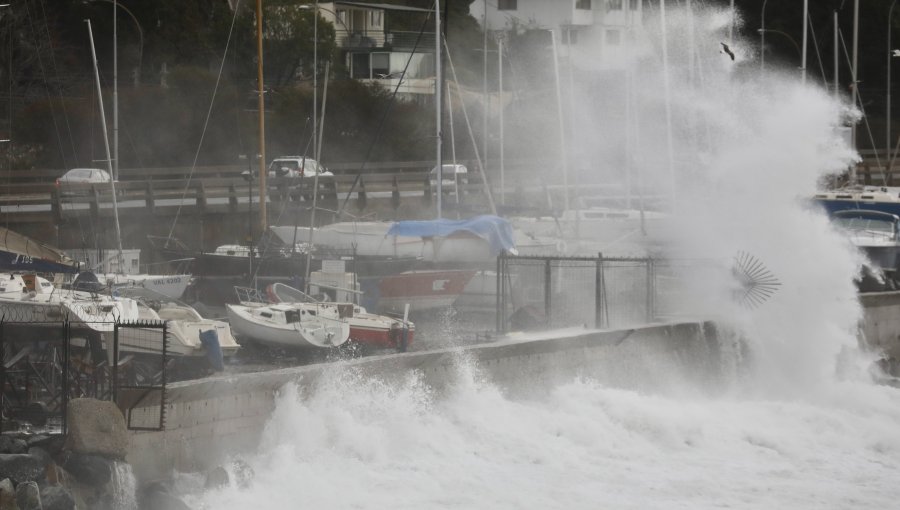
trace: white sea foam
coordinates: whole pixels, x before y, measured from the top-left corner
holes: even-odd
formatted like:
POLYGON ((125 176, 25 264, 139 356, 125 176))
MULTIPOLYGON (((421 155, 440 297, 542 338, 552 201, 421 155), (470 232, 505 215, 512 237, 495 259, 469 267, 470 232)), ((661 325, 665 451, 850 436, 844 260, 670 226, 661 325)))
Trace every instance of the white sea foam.
POLYGON ((206 493, 193 504, 206 508, 538 508, 837 508, 842 507, 891 508, 900 494, 895 477, 900 464, 900 396, 895 390, 845 383, 825 402, 748 399, 676 399, 605 387, 586 380, 575 380, 536 400, 515 401, 505 397, 493 386, 468 381, 438 400, 414 379, 394 388, 372 380, 338 377, 303 399, 295 386, 287 387, 265 432, 261 453, 250 461, 257 476, 247 488, 232 486, 206 493))
MULTIPOLYGON (((662 387, 634 391, 576 377, 539 395, 511 397, 477 376, 477 368, 462 362, 457 385, 438 396, 413 376, 402 383, 390 383, 336 373, 314 389, 284 388, 257 454, 248 460, 256 475, 248 487, 230 486, 188 497, 197 508, 593 508, 894 508, 900 498, 900 391, 868 381, 869 356, 857 352, 855 331, 861 312, 852 282, 861 260, 806 201, 823 175, 843 169, 855 156, 833 133, 848 113, 822 90, 800 86, 796 75, 739 73, 717 50, 727 28, 720 11, 699 12, 694 24, 703 72, 691 86, 685 67, 685 15, 672 9, 670 36, 682 44, 673 51, 672 93, 678 179, 679 253, 726 262, 742 249, 754 255, 782 282, 776 294, 756 310, 743 309, 728 298, 734 284, 726 271, 709 271, 689 289, 693 308, 736 330, 747 342, 753 370, 734 370, 731 390, 713 397, 703 388, 674 392, 662 387)), ((659 77, 650 70, 636 90, 642 128, 640 167, 647 181, 668 179, 659 77)), ((599 128, 593 123, 583 126, 605 147, 622 146, 620 127, 599 128)), ((752 58, 752 48, 738 40, 732 45, 741 60, 752 58)), ((659 46, 651 32, 637 55, 659 46)))

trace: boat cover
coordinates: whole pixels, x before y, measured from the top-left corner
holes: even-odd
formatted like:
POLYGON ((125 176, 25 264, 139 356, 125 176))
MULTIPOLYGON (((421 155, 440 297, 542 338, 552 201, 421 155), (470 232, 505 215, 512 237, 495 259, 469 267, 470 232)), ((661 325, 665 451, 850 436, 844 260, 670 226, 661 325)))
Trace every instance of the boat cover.
POLYGON ((62 251, 0 226, 0 270, 9 270, 30 271, 52 273, 74 273, 78 271, 77 262, 65 255, 62 251))
POLYGON ((449 237, 455 233, 464 232, 470 233, 487 241, 490 245, 492 255, 497 255, 504 251, 516 254, 512 227, 507 220, 493 215, 483 215, 465 220, 454 220, 444 219, 421 221, 400 221, 393 223, 386 235, 392 235, 410 237, 449 237))

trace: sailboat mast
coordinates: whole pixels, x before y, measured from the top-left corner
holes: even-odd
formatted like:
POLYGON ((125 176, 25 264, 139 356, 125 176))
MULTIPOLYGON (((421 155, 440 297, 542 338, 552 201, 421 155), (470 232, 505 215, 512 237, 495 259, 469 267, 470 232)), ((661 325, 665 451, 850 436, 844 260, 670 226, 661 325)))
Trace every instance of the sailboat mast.
POLYGON ((95 78, 95 82, 97 90, 100 113, 100 117, 103 134, 103 138, 106 156, 107 166, 111 177, 110 182, 112 194, 113 208, 113 212, 115 227, 118 252, 118 268, 121 272, 124 267, 124 260, 122 251, 121 232, 117 207, 117 200, 115 184, 115 178, 113 178, 112 160, 110 150, 104 107, 102 97, 102 91, 100 82, 98 65, 90 20, 84 20, 87 24, 88 28, 95 78))
POLYGON ((117 38, 117 11, 118 3, 113 0, 113 82, 113 167, 112 180, 118 180, 119 176, 119 141, 118 137, 119 133, 118 110, 118 77, 117 38))
POLYGON ((264 88, 263 67, 263 37, 262 0, 256 0, 257 42, 257 54, 258 64, 257 68, 258 86, 258 100, 259 160, 259 206, 261 233, 265 233, 267 229, 267 213, 266 208, 267 188, 266 179, 265 132, 264 88))
POLYGON ((435 126, 436 132, 437 198, 436 202, 437 206, 437 219, 442 219, 442 182, 443 178, 442 159, 442 84, 441 29, 440 0, 435 0, 435 99, 436 119, 435 126))

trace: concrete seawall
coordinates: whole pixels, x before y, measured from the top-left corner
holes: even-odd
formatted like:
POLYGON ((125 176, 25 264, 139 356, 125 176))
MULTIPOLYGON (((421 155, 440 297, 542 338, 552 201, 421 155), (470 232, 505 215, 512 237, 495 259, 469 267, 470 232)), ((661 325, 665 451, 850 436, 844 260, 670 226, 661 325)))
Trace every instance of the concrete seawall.
POLYGON ((864 310, 864 319, 861 327, 865 343, 871 348, 886 355, 891 359, 900 361, 900 291, 866 293, 860 294, 860 301, 864 310))
MULTIPOLYGON (((680 384, 714 388, 723 377, 724 358, 729 355, 721 346, 712 323, 684 322, 613 331, 574 329, 509 337, 493 343, 459 348, 381 356, 171 384, 167 390, 166 429, 158 432, 132 432, 129 459, 140 484, 171 476, 172 471, 198 471, 219 465, 231 455, 254 451, 275 404, 276 392, 286 384, 296 382, 304 392, 313 391, 318 381, 329 373, 346 370, 388 381, 408 377, 414 372, 438 392, 458 381, 460 363, 472 367, 479 375, 510 394, 539 391, 582 375, 607 384, 635 389, 676 387, 680 384)), ((159 409, 158 403, 134 410, 133 421, 140 424, 142 418, 152 422, 159 409)))

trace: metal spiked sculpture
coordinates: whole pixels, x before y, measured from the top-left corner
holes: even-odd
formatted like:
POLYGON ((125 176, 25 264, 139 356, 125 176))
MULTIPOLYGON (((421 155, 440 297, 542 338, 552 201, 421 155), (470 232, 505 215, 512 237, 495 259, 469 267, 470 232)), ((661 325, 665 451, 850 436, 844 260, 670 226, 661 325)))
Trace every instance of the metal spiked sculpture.
POLYGON ((732 272, 739 286, 735 294, 736 301, 741 305, 752 309, 760 305, 773 295, 781 284, 777 278, 760 260, 746 252, 740 251, 735 257, 732 272))

